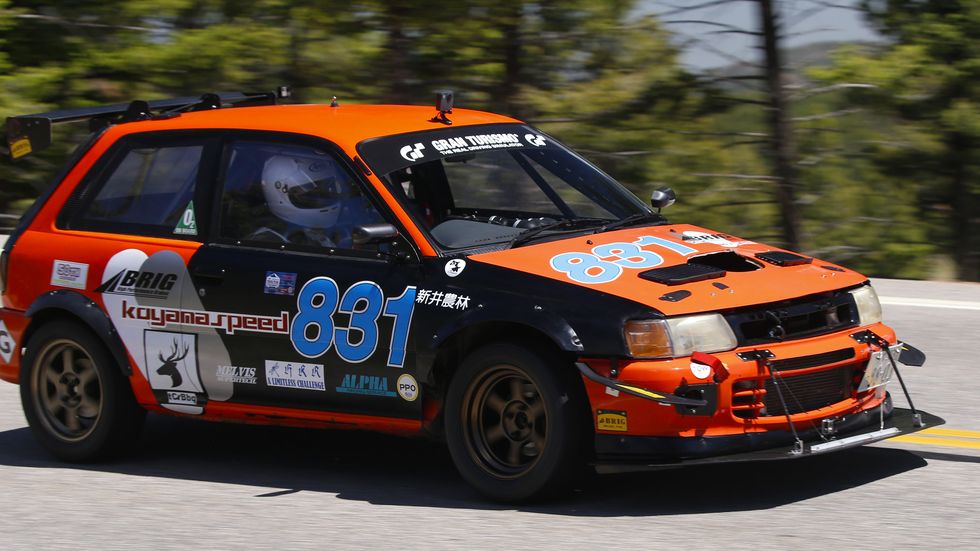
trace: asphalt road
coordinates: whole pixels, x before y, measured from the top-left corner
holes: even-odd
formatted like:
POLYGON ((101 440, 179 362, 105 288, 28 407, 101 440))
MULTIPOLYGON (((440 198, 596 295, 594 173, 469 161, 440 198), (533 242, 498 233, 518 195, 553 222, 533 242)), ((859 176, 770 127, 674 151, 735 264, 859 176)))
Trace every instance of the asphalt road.
MULTIPOLYGON (((7 549, 367 548, 484 549, 704 548, 755 549, 822 548, 975 548, 980 538, 980 370, 980 284, 952 284, 877 280, 887 320, 905 340, 922 348, 930 357, 925 367, 903 370, 917 406, 947 419, 948 425, 917 440, 893 441, 825 456, 785 462, 696 467, 666 471, 602 477, 584 482, 575 494, 558 503, 515 508, 485 503, 458 477, 443 447, 425 442, 365 434, 212 424, 152 416, 134 454, 114 463, 83 466, 55 463, 36 445, 24 423, 16 386, 0 383, 0 548, 7 549)), ((897 384, 891 387, 901 406, 897 384)))

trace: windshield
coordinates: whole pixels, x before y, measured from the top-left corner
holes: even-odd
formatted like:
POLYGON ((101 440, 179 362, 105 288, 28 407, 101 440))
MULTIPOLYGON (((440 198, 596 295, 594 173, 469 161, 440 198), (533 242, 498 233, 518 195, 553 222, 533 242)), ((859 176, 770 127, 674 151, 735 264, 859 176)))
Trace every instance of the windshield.
POLYGON ((445 249, 456 249, 513 243, 518 236, 532 230, 546 237, 560 232, 580 231, 631 216, 651 213, 645 205, 616 182, 573 152, 528 126, 519 124, 506 124, 451 128, 372 139, 359 144, 358 151, 418 222, 445 249))

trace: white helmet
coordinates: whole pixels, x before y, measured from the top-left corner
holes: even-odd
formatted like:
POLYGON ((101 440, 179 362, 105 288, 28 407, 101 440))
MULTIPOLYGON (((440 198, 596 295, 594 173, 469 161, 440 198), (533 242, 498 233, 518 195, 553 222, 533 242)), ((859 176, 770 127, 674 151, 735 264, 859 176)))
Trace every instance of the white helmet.
POLYGON ((262 175, 261 184, 264 196, 272 213, 277 217, 289 223, 306 228, 330 228, 336 224, 341 209, 342 199, 350 195, 350 183, 333 160, 326 158, 286 155, 277 155, 269 158, 265 163, 262 175))

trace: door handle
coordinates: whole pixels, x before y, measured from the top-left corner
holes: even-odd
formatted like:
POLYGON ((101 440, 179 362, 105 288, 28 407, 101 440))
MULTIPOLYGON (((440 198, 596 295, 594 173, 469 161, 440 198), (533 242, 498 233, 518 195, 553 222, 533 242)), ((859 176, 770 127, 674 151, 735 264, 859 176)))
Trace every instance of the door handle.
POLYGON ((223 268, 214 268, 196 267, 193 272, 193 276, 196 277, 213 281, 218 282, 222 281, 226 275, 226 270, 223 268))

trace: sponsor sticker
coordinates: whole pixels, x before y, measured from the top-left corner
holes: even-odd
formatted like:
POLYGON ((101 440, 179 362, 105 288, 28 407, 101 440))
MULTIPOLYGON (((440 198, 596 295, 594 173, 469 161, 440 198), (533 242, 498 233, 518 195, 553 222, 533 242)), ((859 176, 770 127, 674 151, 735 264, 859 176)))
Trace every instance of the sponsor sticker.
POLYGON ((266 384, 271 387, 276 387, 311 390, 325 391, 324 368, 323 364, 308 364, 308 363, 265 360, 265 374, 266 384))
POLYGON ((602 430, 624 432, 628 431, 627 411, 611 410, 597 410, 597 429, 602 430))
POLYGON ((276 272, 270 271, 266 273, 264 293, 268 294, 277 295, 283 295, 294 296, 296 285, 296 273, 284 272, 276 272))
POLYGON ((437 291, 422 289, 418 289, 416 294, 415 301, 416 304, 429 305, 452 309, 463 310, 469 308, 470 297, 456 294, 457 293, 437 291))
POLYGON ((425 148, 424 144, 420 143, 417 143, 413 145, 407 145, 401 148, 399 152, 402 157, 407 160, 413 162, 424 157, 424 153, 422 152, 425 148))
POLYGON ((179 275, 171 273, 137 270, 123 269, 95 289, 96 292, 103 293, 134 296, 144 298, 167 299, 175 286, 179 275))
POLYGON ((445 266, 445 272, 447 276, 452 277, 456 277, 461 274, 464 269, 466 265, 466 261, 462 259, 451 259, 445 266))
POLYGON ((418 384, 415 378, 409 374, 401 374, 397 380, 397 391, 400 397, 409 402, 414 401, 418 398, 419 394, 418 384))
POLYGON ((148 368, 148 379, 152 389, 180 391, 203 393, 203 387, 200 380, 197 361, 197 335, 164 331, 146 330, 144 334, 144 347, 146 364, 148 368))
POLYGON ((380 376, 345 374, 340 385, 335 388, 338 393, 368 395, 373 396, 394 397, 396 393, 388 388, 388 378, 380 376))
POLYGON ((0 355, 5 363, 10 363, 12 357, 16 347, 16 344, 3 320, 0 320, 0 355))
POLYGON ((58 260, 54 260, 51 277, 51 285, 56 286, 78 289, 85 289, 87 280, 88 268, 89 264, 58 260))
POLYGON ((196 406, 198 403, 197 397, 194 393, 175 391, 168 391, 166 394, 167 398, 167 402, 171 404, 196 406))
POLYGON ((123 300, 121 306, 121 319, 130 320, 147 321, 152 327, 162 327, 179 324, 186 326, 221 329, 230 335, 238 331, 280 334, 289 334, 289 313, 284 311, 278 316, 267 316, 246 314, 159 307, 143 306, 123 300))
POLYGON ((242 384, 248 384, 252 385, 257 383, 256 368, 227 365, 218 365, 216 373, 216 377, 218 381, 222 382, 242 384))
POLYGON ((707 365, 700 363, 691 361, 690 365, 690 369, 692 373, 696 378, 701 379, 706 379, 710 376, 711 372, 711 367, 707 365))
POLYGON ((469 135, 436 140, 431 142, 432 147, 444 155, 449 155, 484 150, 488 150, 512 147, 520 147, 524 145, 517 133, 490 133, 486 134, 469 135))
POLYGON ((174 234, 181 235, 189 235, 196 236, 197 234, 196 218, 193 200, 187 205, 181 217, 173 231, 174 234))
POLYGON ((28 138, 24 137, 13 141, 8 144, 9 146, 10 152, 12 159, 17 159, 31 153, 32 151, 32 147, 28 138))
POLYGON ((755 244, 750 241, 737 241, 730 235, 718 233, 714 234, 710 234, 705 232, 689 231, 684 231, 681 235, 681 240, 690 243, 707 243, 729 248, 733 248, 743 245, 755 244))

